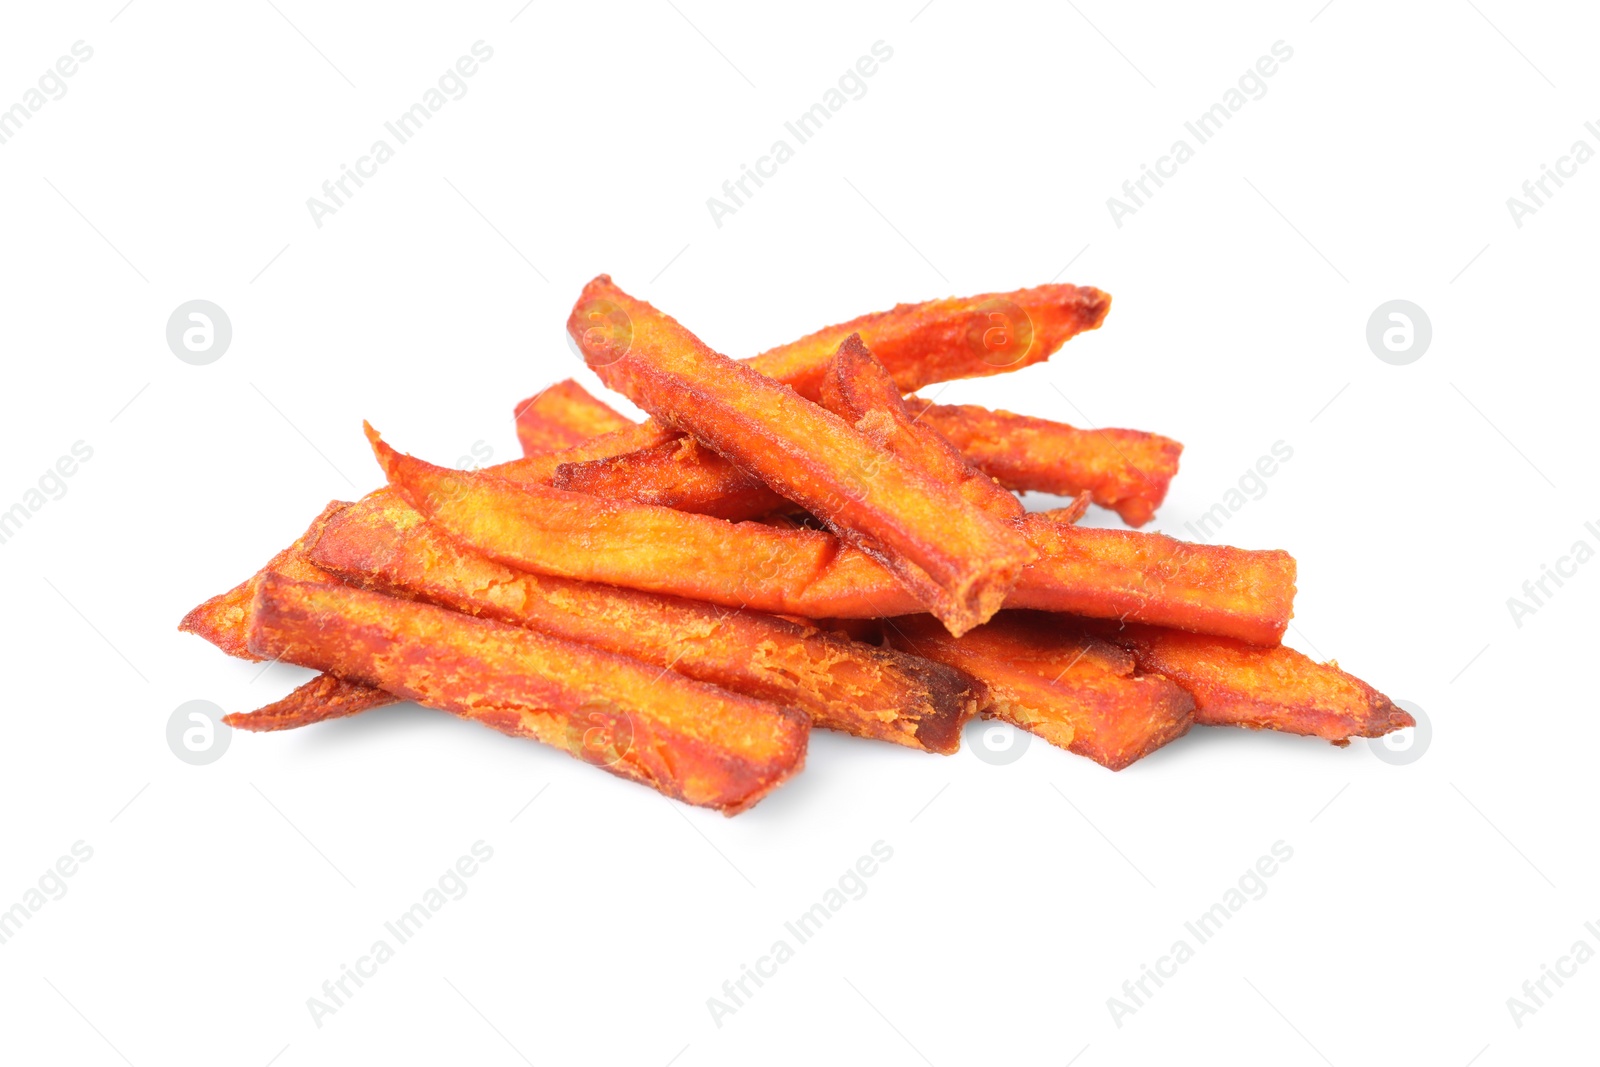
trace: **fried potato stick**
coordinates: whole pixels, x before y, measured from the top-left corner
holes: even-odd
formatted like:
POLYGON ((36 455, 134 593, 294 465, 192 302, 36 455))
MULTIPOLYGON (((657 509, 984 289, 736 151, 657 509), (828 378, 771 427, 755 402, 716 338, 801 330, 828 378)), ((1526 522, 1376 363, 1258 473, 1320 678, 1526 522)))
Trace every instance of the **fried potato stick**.
POLYGON ((556 383, 517 405, 515 419, 518 438, 525 455, 557 451, 636 424, 593 396, 575 380, 567 379, 556 383))
MULTIPOLYGON (((869 618, 921 613, 925 607, 880 563, 825 532, 749 522, 739 523, 657 507, 602 499, 534 484, 518 484, 489 472, 451 471, 396 452, 368 428, 374 450, 391 484, 414 507, 468 547, 513 568, 688 597, 728 606, 815 618, 869 618)), ((1158 534, 1080 528, 1036 512, 1011 524, 1041 555, 1025 568, 1007 604, 1105 618, 1122 618, 1235 637, 1252 643, 1275 644, 1292 614, 1295 563, 1287 553, 1184 543, 1158 534)))
POLYGON ((687 433, 813 514, 842 538, 886 565, 954 633, 961 633, 993 615, 1033 553, 1021 537, 899 457, 878 448, 838 417, 747 366, 714 352, 675 320, 627 294, 602 275, 587 284, 568 321, 568 332, 600 377, 661 421, 687 433), (603 312, 606 328, 592 325, 603 312))
POLYGON ((1008 489, 1037 491, 1072 496, 1087 490, 1096 504, 1116 511, 1127 524, 1137 527, 1149 521, 1163 500, 1178 466, 1182 444, 1157 434, 1121 429, 1083 430, 1061 423, 970 405, 944 406, 912 396, 905 402, 914 419, 947 438, 968 460, 1008 489))
POLYGON ((376 688, 323 673, 302 684, 282 699, 252 712, 227 714, 222 721, 232 728, 260 732, 266 732, 292 729, 332 719, 346 717, 399 702, 400 698, 376 688))
POLYGON ((548 635, 629 656, 735 692, 803 709, 818 726, 943 754, 958 750, 962 726, 976 712, 976 694, 965 678, 949 668, 899 652, 873 647, 800 623, 760 613, 732 610, 696 601, 513 570, 458 545, 403 502, 392 497, 358 503, 331 520, 310 552, 313 561, 348 580, 382 592, 413 597, 461 612, 538 630, 548 635))
POLYGON ((1086 633, 1080 626, 1056 616, 1009 611, 956 639, 923 615, 896 621, 885 629, 891 645, 960 669, 986 685, 989 698, 981 714, 1006 721, 1113 770, 1120 770, 1189 730, 1196 701, 1174 682, 1157 674, 1137 674, 1135 659, 1120 647, 1086 633))
MULTIPOLYGON (((852 334, 860 335, 904 393, 947 379, 1000 374, 1046 359, 1076 333, 1099 328, 1110 306, 1110 296, 1096 289, 1066 285, 1050 285, 1017 291, 899 305, 891 311, 870 314, 817 332, 742 362, 811 399, 819 399, 829 364, 841 343, 852 334)), ((783 506, 782 498, 763 490, 763 483, 712 452, 700 449, 690 464, 689 453, 665 444, 633 455, 564 466, 552 484, 575 491, 739 519, 752 518, 783 506)), ((589 325, 612 337, 626 322, 602 305, 589 325)))
POLYGON ((272 557, 264 567, 245 581, 225 592, 212 597, 191 610, 180 623, 179 630, 197 635, 217 646, 228 655, 249 660, 259 659, 247 649, 249 613, 256 589, 265 573, 275 572, 297 580, 336 583, 338 579, 307 562, 304 555, 307 545, 313 541, 330 518, 350 504, 332 500, 292 544, 272 557))
POLYGON ((549 483, 558 488, 608 498, 661 506, 738 521, 794 507, 790 502, 766 486, 761 480, 745 473, 728 460, 686 436, 650 448, 586 462, 565 462, 559 465, 549 483))
MULTIPOLYGON (((1092 502, 1116 511, 1131 526, 1144 525, 1163 501, 1183 447, 1169 438, 1141 431, 1114 429, 1086 431, 1063 424, 970 405, 942 407, 912 396, 903 401, 914 428, 932 430, 958 449, 966 462, 1006 489, 1072 496, 1089 491, 1092 502)), ((558 487, 614 499, 657 504, 738 521, 780 509, 786 502, 756 479, 708 449, 680 450, 679 440, 598 460, 561 462, 550 482, 558 487)))
MULTIPOLYGON (((251 612, 256 591, 266 575, 274 574, 294 580, 337 585, 341 580, 307 560, 306 549, 319 536, 329 520, 352 505, 342 501, 330 502, 301 536, 287 548, 275 555, 261 570, 241 584, 202 603, 186 615, 178 628, 206 639, 231 656, 251 660, 260 659, 247 648, 251 612)), ((284 730, 396 703, 394 696, 361 684, 323 675, 303 684, 286 697, 252 713, 227 715, 224 720, 228 725, 249 730, 284 730)))
POLYGON ((249 645, 254 654, 324 670, 487 725, 511 735, 536 738, 617 775, 651 786, 669 797, 734 814, 754 804, 803 765, 810 722, 800 711, 728 692, 625 657, 429 605, 342 586, 299 582, 268 574, 260 583, 254 604, 249 645))
POLYGON ((1166 674, 1196 698, 1195 722, 1205 725, 1265 729, 1318 737, 1343 745, 1352 737, 1378 737, 1416 724, 1412 716, 1364 682, 1340 669, 1336 663, 1321 664, 1286 646, 1258 647, 1220 637, 1209 637, 1144 625, 1097 625, 1094 631, 1131 652, 1142 670, 1166 674))
POLYGON ((851 334, 839 347, 820 388, 820 404, 846 420, 873 443, 903 459, 938 482, 953 486, 972 506, 1000 519, 1014 519, 1025 513, 1020 500, 976 468, 937 431, 913 419, 895 382, 857 334, 851 334))
POLYGON ((887 369, 903 394, 937 382, 1006 373, 1047 359, 1075 334, 1098 328, 1110 310, 1111 296, 1091 287, 1053 284, 1014 291, 899 305, 889 311, 864 315, 770 350, 746 362, 758 372, 788 384, 807 399, 817 399, 830 362, 844 339, 856 333, 887 369))

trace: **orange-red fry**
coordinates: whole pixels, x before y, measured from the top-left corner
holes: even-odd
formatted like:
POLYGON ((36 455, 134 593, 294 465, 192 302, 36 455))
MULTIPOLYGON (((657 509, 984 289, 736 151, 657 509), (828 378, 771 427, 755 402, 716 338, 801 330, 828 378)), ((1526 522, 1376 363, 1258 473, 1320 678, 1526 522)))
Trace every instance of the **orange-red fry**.
POLYGON ((850 423, 873 443, 903 459, 938 482, 954 486, 966 501, 996 518, 1009 519, 1021 516, 1025 512, 1019 499, 976 468, 938 431, 912 418, 894 380, 856 334, 851 334, 840 346, 821 385, 819 403, 850 423))
POLYGON ((328 504, 302 535, 288 547, 275 555, 261 570, 230 590, 212 597, 191 610, 180 623, 179 630, 197 635, 210 642, 229 655, 250 660, 258 659, 247 647, 249 615, 256 588, 265 574, 274 572, 303 581, 338 582, 335 578, 306 561, 303 553, 330 518, 350 504, 334 500, 328 504))
POLYGON ((304 683, 280 700, 252 712, 224 715, 223 722, 233 728, 261 732, 276 731, 296 728, 331 719, 346 717, 399 702, 399 698, 382 690, 323 673, 304 683))
POLYGON ((1063 343, 1080 332, 1099 328, 1110 308, 1111 296, 1095 288, 1052 284, 1022 290, 898 305, 890 311, 868 314, 821 330, 746 361, 754 370, 790 385, 805 398, 816 399, 829 363, 842 341, 856 333, 887 369, 903 393, 942 381, 1006 373, 1049 358, 1063 343))
POLYGON ((596 398, 574 380, 567 379, 556 383, 517 405, 515 419, 518 438, 525 455, 557 451, 636 424, 596 398))
POLYGON ((1008 611, 957 639, 923 617, 910 617, 885 628, 892 646, 942 662, 967 673, 987 686, 988 700, 981 713, 1008 722, 1117 771, 1189 731, 1195 700, 1174 682, 1157 674, 1137 674, 1134 658, 1119 647, 1084 632, 1082 627, 1058 616, 1008 611))
POLYGON ((996 612, 1032 554, 1023 538, 899 457, 878 448, 836 416, 748 366, 714 352, 672 318, 627 294, 602 275, 586 285, 568 321, 568 332, 599 376, 661 421, 691 435, 817 517, 842 538, 881 561, 954 633, 964 632, 996 612))
POLYGON ((754 804, 803 765, 810 722, 800 711, 728 692, 636 660, 429 605, 342 586, 299 582, 268 574, 257 588, 249 644, 254 654, 327 671, 487 725, 511 735, 536 738, 617 775, 651 786, 669 797, 734 814, 754 804))
POLYGON ((403 502, 391 496, 354 504, 328 524, 311 550, 312 560, 349 581, 629 656, 726 689, 802 709, 820 726, 948 755, 959 747, 961 728, 976 710, 976 696, 964 677, 947 667, 891 650, 874 647, 797 622, 756 612, 725 609, 703 602, 513 570, 458 545, 403 502))
POLYGON ((608 498, 661 506, 738 521, 794 507, 757 478, 742 472, 728 460, 699 444, 691 437, 683 436, 648 449, 582 462, 563 462, 549 482, 557 488, 608 498))
POLYGON ((1131 651, 1143 670, 1164 673, 1193 695, 1196 701, 1195 722, 1207 725, 1267 729, 1322 738, 1343 745, 1350 737, 1377 737, 1415 724, 1414 718, 1368 684, 1341 670, 1336 663, 1320 664, 1292 648, 1251 646, 1224 638, 1202 636, 1158 627, 1131 624, 1098 626, 1095 632, 1131 651))
MULTIPOLYGON (((915 428, 931 430, 956 447, 966 461, 1003 487, 1072 496, 1088 492, 1090 501, 1114 510, 1131 526, 1143 525, 1161 502, 1176 471, 1181 445, 1158 435, 1129 430, 1082 431, 1064 424, 971 406, 932 406, 914 396, 904 401, 915 428)), ((651 448, 588 460, 564 457, 549 484, 612 499, 658 504, 734 520, 754 518, 788 505, 756 479, 708 449, 681 446, 682 437, 651 448)), ((996 500, 996 508, 1010 506, 996 500)))
POLYGON ((1071 496, 1088 490, 1095 504, 1115 510, 1130 526, 1141 526, 1153 517, 1177 471, 1182 444, 1157 434, 1121 429, 1083 430, 1061 423, 970 405, 944 406, 914 396, 905 402, 913 417, 947 438, 967 459, 1007 488, 1071 496))
MULTIPOLYGON (((880 563, 823 531, 785 528, 757 522, 730 523, 722 519, 513 482, 489 472, 451 471, 396 452, 369 430, 374 450, 391 484, 409 503, 465 545, 512 568, 677 595, 729 606, 815 618, 872 618, 918 613, 926 609, 880 563)), ((1048 514, 1032 513, 1012 524, 1042 557, 1025 567, 1007 605, 1147 622, 1273 645, 1281 637, 1292 611, 1295 565, 1288 553, 1183 543, 1162 535, 1075 527, 1048 514)))

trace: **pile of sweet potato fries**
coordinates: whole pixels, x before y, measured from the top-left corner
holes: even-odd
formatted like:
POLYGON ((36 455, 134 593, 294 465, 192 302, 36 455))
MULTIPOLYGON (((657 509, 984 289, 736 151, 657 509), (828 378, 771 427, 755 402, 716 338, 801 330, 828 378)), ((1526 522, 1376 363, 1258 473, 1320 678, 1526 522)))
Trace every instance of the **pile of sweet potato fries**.
POLYGON ((1116 771, 1199 725, 1281 730, 1342 743, 1414 725, 1411 717, 1362 681, 1280 644, 1292 611, 1296 563, 1287 553, 1185 543, 1158 534, 1074 525, 1090 504, 1114 510, 1134 528, 1150 520, 1176 471, 1181 445, 1151 432, 1088 429, 974 406, 941 406, 907 394, 933 383, 1015 370, 1046 359, 1075 334, 1101 326, 1111 299, 1097 289, 1062 285, 898 307, 832 327, 741 362, 712 351, 678 322, 599 276, 582 290, 566 329, 592 371, 653 417, 635 424, 568 380, 547 388, 516 411, 524 458, 475 472, 444 469, 396 451, 366 428, 389 485, 354 503, 331 503, 303 535, 246 582, 196 607, 180 625, 236 657, 287 661, 324 672, 275 704, 225 720, 247 730, 282 730, 409 700, 545 743, 679 800, 736 814, 802 768, 812 725, 940 754, 954 753, 971 716, 996 717, 1116 771), (1074 498, 1073 506, 1029 514, 1015 494, 1032 490, 1074 498))

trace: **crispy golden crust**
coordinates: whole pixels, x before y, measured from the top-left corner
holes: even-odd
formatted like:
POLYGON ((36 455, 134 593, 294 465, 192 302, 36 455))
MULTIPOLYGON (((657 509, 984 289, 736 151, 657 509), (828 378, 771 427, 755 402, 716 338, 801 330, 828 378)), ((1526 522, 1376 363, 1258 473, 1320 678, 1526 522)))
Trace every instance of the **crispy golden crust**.
POLYGON ((843 420, 753 369, 714 352, 669 316, 623 292, 602 275, 587 284, 568 321, 568 332, 600 377, 661 420, 691 435, 819 518, 844 539, 883 562, 956 634, 988 618, 999 606, 1032 553, 1022 538, 898 457, 877 448, 843 420), (619 315, 626 321, 625 339, 613 321, 619 315))
POLYGON ((354 682, 347 681, 328 674, 319 674, 280 700, 249 713, 235 713, 224 716, 224 723, 233 728, 261 732, 276 731, 296 728, 331 719, 346 717, 398 702, 398 698, 380 689, 354 682))
POLYGON ((829 362, 845 338, 856 333, 885 366, 902 392, 909 392, 937 382, 1009 372, 1049 358, 1063 343, 1080 332, 1099 328, 1110 308, 1111 296, 1097 289, 1068 285, 1047 285, 1016 291, 899 305, 889 311, 864 315, 768 351, 748 361, 757 372, 786 383, 808 399, 817 398, 829 362))
MULTIPOLYGON (((468 547, 515 569, 678 595, 723 605, 812 618, 871 618, 920 613, 926 608, 879 562, 824 532, 750 522, 738 523, 651 506, 607 500, 533 484, 518 484, 487 472, 450 471, 396 452, 373 434, 374 450, 391 484, 410 504, 468 547)), ((1292 609, 1294 562, 1287 554, 1183 543, 1162 535, 1080 528, 1036 512, 1016 521, 1014 527, 1042 556, 1025 568, 1007 604, 1105 618, 1126 618, 1271 644, 1280 638, 1292 609)))
POLYGON ((989 697, 982 714, 1004 720, 1117 771, 1188 731, 1196 701, 1174 682, 1158 674, 1136 674, 1134 658, 1115 645, 1090 635, 1070 620, 1042 614, 1007 611, 958 639, 950 636, 925 617, 904 618, 886 629, 893 646, 954 666, 985 684, 989 697))
POLYGON ((912 415, 944 436, 970 461, 1009 489, 1038 491, 1068 496, 1090 491, 1094 504, 1115 510, 1127 524, 1138 527, 1148 521, 1164 499, 1172 478, 1176 474, 1183 445, 1157 434, 1121 429, 1083 430, 1061 423, 968 405, 944 407, 914 396, 905 402, 912 415))
POLYGON ((948 668, 898 652, 872 647, 799 623, 759 613, 730 610, 695 601, 514 570, 461 547, 400 500, 389 497, 355 504, 326 526, 310 555, 318 564, 350 581, 633 657, 736 692, 803 709, 820 726, 948 755, 959 747, 961 728, 976 710, 976 695, 963 677, 948 668))
POLYGON ((1001 519, 1019 518, 1024 510, 1018 498, 976 468, 937 430, 912 418, 894 380, 856 334, 851 334, 840 346, 821 385, 819 403, 842 418, 879 447, 898 456, 939 483, 953 486, 966 501, 986 513, 1001 519))
POLYGON ((656 447, 607 458, 560 465, 550 483, 555 487, 597 496, 661 506, 737 521, 788 508, 791 504, 756 478, 739 470, 729 461, 688 437, 679 437, 656 447))
POLYGON ((306 561, 304 555, 305 549, 331 517, 350 505, 346 502, 334 501, 329 503, 297 540, 272 558, 259 572, 230 590, 212 597, 190 611, 180 623, 179 630, 200 636, 231 656, 251 660, 259 659, 247 647, 250 609, 258 583, 267 572, 275 572, 295 579, 307 581, 336 582, 335 578, 306 561))
POLYGON ((254 653, 327 671, 490 726, 512 735, 536 738, 620 776, 644 783, 671 797, 731 814, 748 808, 803 765, 810 722, 800 712, 722 690, 628 658, 429 605, 342 586, 296 582, 268 574, 257 590, 249 644, 254 653))
POLYGON ((1343 743, 1350 737, 1377 737, 1415 724, 1414 718, 1372 687, 1339 669, 1336 663, 1320 664, 1287 646, 1263 647, 1143 625, 1099 625, 1095 631, 1132 652, 1142 669, 1166 674, 1196 698, 1195 721, 1205 725, 1270 729, 1343 743))
POLYGON ((554 451, 577 445, 596 437, 635 425, 635 423, 593 396, 573 379, 567 379, 556 383, 516 406, 515 419, 518 438, 525 455, 554 451))

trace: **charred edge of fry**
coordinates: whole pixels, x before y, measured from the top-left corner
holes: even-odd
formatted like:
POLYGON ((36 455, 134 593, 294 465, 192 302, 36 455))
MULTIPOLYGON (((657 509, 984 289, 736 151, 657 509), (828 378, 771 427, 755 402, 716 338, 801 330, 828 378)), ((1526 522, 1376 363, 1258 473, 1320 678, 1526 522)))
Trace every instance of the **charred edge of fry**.
POLYGON ((1091 625, 1111 641, 1131 651, 1143 669, 1164 673, 1190 692, 1196 700, 1195 722, 1205 725, 1263 729, 1321 738, 1341 745, 1352 737, 1375 737, 1416 725, 1413 717, 1362 680, 1340 669, 1336 662, 1320 664, 1288 646, 1258 647, 1225 638, 1203 636, 1148 626, 1098 623, 1091 625))
POLYGON ((256 589, 263 575, 270 571, 303 580, 316 581, 334 580, 303 559, 305 550, 332 517, 350 505, 346 502, 331 501, 292 545, 278 553, 255 575, 231 589, 207 600, 190 611, 179 624, 179 630, 202 637, 230 656, 255 661, 260 659, 247 648, 249 614, 256 589))
POLYGON ((253 652, 333 673, 484 724, 510 734, 539 739, 614 774, 646 784, 671 797, 731 814, 749 807, 803 765, 810 721, 800 712, 676 676, 634 660, 491 621, 349 587, 299 582, 268 574, 256 592, 250 643, 253 652))
POLYGON ((903 653, 859 643, 808 624, 752 612, 729 612, 698 601, 534 574, 504 566, 459 545, 409 507, 392 499, 358 503, 327 524, 309 554, 314 562, 350 582, 393 595, 401 595, 633 657, 730 690, 799 707, 823 727, 945 754, 958 748, 961 728, 976 710, 976 698, 959 673, 903 653))
POLYGON ((1126 524, 1138 527, 1149 521, 1163 501, 1178 467, 1183 447, 1179 442, 1157 434, 1125 429, 1078 429, 1067 424, 970 405, 950 406, 935 404, 918 396, 905 401, 913 415, 948 438, 971 462, 1011 490, 1073 495, 1086 490, 1092 493, 1094 503, 1116 511, 1126 524))
POLYGON ((234 713, 224 716, 223 722, 232 728, 258 732, 286 730, 353 715, 399 702, 399 698, 382 690, 358 683, 346 681, 329 674, 321 674, 296 688, 280 700, 249 713, 234 713))
POLYGON ((985 684, 989 701, 981 713, 1001 719, 1116 772, 1189 732, 1195 700, 1173 680, 1156 673, 1137 673, 1134 658, 1120 648, 1050 616, 1008 611, 959 639, 949 637, 923 619, 903 620, 890 631, 893 644, 958 668, 985 684))
POLYGON ((822 382, 819 403, 846 420, 873 443, 901 457, 936 481, 953 486, 968 503, 995 517, 1006 520, 1020 516, 1024 510, 1018 498, 968 461, 936 428, 913 420, 892 377, 857 335, 853 332, 839 347, 822 382))
POLYGON ((606 498, 653 505, 738 521, 794 507, 754 476, 742 472, 728 460, 686 436, 644 450, 589 461, 560 463, 550 484, 554 487, 606 498))

